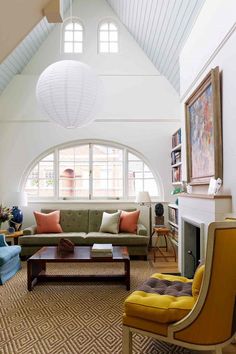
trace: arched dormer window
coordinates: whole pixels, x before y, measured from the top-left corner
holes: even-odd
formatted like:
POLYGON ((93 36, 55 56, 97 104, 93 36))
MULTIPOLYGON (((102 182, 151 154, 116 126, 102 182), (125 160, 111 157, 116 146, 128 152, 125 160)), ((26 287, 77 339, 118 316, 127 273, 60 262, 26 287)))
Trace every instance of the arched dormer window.
POLYGON ((73 21, 66 22, 64 26, 64 37, 63 35, 64 41, 64 53, 82 53, 83 51, 83 30, 84 32, 83 26, 77 19, 73 19, 73 21))
POLYGON ((116 24, 114 22, 110 21, 103 21, 99 26, 98 41, 99 53, 117 53, 118 51, 118 28, 116 24))
POLYGON ((37 159, 29 168, 26 174, 23 184, 23 188, 27 192, 29 199, 34 200, 47 199, 51 200, 80 199, 127 199, 134 200, 139 191, 148 191, 153 198, 157 197, 161 197, 161 185, 149 166, 140 154, 125 147, 119 144, 111 144, 110 142, 90 141, 86 142, 67 144, 53 148, 45 154, 37 159))

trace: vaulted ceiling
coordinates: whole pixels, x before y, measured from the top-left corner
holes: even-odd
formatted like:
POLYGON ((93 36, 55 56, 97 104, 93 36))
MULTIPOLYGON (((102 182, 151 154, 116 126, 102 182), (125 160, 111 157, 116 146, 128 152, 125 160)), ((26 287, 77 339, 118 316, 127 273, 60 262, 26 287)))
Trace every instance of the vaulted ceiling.
POLYGON ((182 47, 192 28, 205 0, 107 0, 122 22, 152 62, 160 73, 168 79, 175 89, 179 92, 179 55, 182 47))
MULTIPOLYGON (((134 38, 160 73, 164 75, 178 92, 179 90, 179 54, 183 45, 191 30, 205 0, 106 0, 134 38)), ((55 24, 49 24, 45 16, 29 33, 2 62, 0 65, 0 94, 8 84, 15 74, 20 74, 42 43, 47 37, 55 24)), ((64 13, 69 8, 70 0, 63 0, 64 13)), ((46 0, 34 0, 34 2, 44 4, 46 0)), ((23 3, 25 0, 17 0, 23 3)), ((3 44, 1 36, 1 45, 3 44)))
MULTIPOLYGON (((7 51, 11 48, 9 46, 19 42, 7 57, 0 63, 0 95, 15 75, 21 73, 34 54, 35 54, 43 42, 55 26, 55 24, 49 23, 45 17, 42 18, 42 7, 49 1, 41 0, 33 0, 34 3, 38 3, 37 7, 34 5, 31 11, 27 10, 23 17, 30 18, 30 20, 27 27, 22 25, 23 26, 22 30, 17 33, 15 25, 14 28, 15 37, 7 35, 6 41, 5 42, 1 35, 0 36, 1 47, 6 42, 10 41, 5 49, 7 51), (20 40, 21 33, 27 32, 27 28, 29 33, 25 36, 23 40, 20 40), (32 23, 38 23, 32 27, 34 28, 31 30, 32 23)), ((28 1, 32 2, 32 0, 8 0, 0 5, 0 11, 1 15, 0 19, 4 18, 2 6, 4 6, 4 10, 7 11, 6 2, 10 13, 14 7, 13 1, 17 4, 23 7, 23 3, 26 7, 28 1), (12 7, 8 7, 10 3, 12 7)), ((70 0, 63 0, 63 14, 67 11, 70 5, 70 0)), ((1 34, 8 29, 4 27, 4 31, 1 31, 1 27, 5 23, 1 21, 0 29, 0 33, 1 34)), ((8 16, 4 15, 8 19, 8 23, 14 23, 13 19, 9 20, 8 16)), ((15 14, 17 18, 17 8, 15 8, 15 14)), ((1 56, 4 57, 3 51, 1 56)))

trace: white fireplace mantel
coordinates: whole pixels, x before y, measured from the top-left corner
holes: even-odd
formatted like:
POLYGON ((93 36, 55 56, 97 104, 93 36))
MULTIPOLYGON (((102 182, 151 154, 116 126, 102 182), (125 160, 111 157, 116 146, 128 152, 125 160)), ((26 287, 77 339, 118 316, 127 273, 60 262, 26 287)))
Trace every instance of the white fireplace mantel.
POLYGON ((198 224, 204 225, 202 238, 204 244, 201 247, 204 256, 206 251, 207 238, 208 226, 211 222, 218 221, 224 221, 226 214, 231 213, 232 207, 232 197, 229 195, 216 195, 194 194, 187 194, 183 193, 178 196, 178 204, 179 214, 178 218, 179 230, 179 257, 178 262, 180 271, 182 272, 183 258, 183 219, 191 221, 194 225, 197 219, 198 224))

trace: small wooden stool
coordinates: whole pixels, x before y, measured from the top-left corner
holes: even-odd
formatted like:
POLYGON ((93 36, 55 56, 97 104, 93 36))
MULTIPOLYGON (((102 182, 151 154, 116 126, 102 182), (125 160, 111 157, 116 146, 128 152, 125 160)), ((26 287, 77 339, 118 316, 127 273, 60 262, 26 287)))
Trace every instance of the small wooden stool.
POLYGON ((171 257, 172 258, 174 257, 176 263, 176 253, 175 248, 171 240, 172 233, 170 229, 166 227, 154 227, 153 230, 153 232, 150 239, 151 248, 153 249, 153 253, 154 261, 155 263, 156 258, 163 258, 167 260, 171 257), (168 256, 164 255, 164 254, 161 249, 161 248, 165 248, 165 251, 168 251, 168 241, 171 246, 173 250, 174 255, 168 256), (158 246, 158 241, 160 236, 163 236, 165 240, 165 246, 158 246), (152 238, 155 233, 157 237, 154 247, 153 245, 152 247, 152 238), (159 251, 161 255, 159 256, 156 255, 158 251, 159 251))

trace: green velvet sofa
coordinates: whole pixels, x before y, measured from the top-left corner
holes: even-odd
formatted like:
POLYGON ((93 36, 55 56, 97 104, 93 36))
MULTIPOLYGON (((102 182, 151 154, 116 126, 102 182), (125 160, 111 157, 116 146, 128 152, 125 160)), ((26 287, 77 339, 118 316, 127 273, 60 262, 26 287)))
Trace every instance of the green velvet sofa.
MULTIPOLYGON (((113 213, 118 210, 60 210, 60 224, 64 233, 44 234, 36 234, 36 226, 33 226, 23 229, 23 236, 19 237, 19 244, 21 247, 21 257, 25 258, 32 255, 43 246, 54 246, 58 245, 59 239, 63 237, 71 240, 76 245, 87 246, 91 246, 95 243, 111 243, 116 246, 127 246, 130 256, 138 256, 143 258, 147 257, 148 244, 149 240, 145 226, 139 223, 137 229, 137 234, 125 233, 114 234, 99 232, 102 219, 103 211, 113 213)), ((48 213, 54 210, 47 210, 43 209, 42 213, 48 213)))

